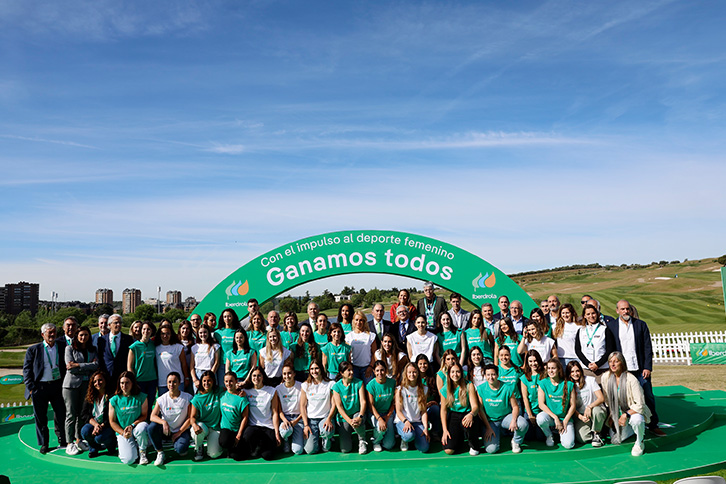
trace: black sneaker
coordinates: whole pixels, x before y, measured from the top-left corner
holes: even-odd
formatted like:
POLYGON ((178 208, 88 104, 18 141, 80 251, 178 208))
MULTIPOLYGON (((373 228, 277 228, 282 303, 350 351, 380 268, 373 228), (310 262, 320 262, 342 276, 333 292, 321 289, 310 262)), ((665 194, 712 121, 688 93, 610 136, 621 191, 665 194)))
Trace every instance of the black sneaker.
POLYGON ((40 447, 40 453, 44 455, 48 453, 49 451, 49 449, 47 445, 44 445, 40 447))

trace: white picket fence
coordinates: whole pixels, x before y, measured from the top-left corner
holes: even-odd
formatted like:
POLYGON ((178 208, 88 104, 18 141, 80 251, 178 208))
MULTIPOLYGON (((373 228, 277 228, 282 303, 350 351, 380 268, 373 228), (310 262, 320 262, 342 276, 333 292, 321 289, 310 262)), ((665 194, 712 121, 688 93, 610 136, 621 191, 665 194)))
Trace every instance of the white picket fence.
POLYGON ((692 361, 690 350, 690 343, 722 343, 726 342, 726 331, 713 331, 709 332, 671 333, 661 333, 651 334, 651 338, 654 356, 653 359, 654 363, 679 364, 691 365, 692 361))

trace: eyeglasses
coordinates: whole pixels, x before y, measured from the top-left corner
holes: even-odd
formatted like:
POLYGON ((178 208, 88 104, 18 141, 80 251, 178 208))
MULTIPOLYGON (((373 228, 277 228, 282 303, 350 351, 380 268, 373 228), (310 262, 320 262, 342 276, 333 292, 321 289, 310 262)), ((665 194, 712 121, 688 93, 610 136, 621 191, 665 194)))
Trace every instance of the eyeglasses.
POLYGON ((581 304, 584 305, 589 301, 587 300, 581 300, 581 304))

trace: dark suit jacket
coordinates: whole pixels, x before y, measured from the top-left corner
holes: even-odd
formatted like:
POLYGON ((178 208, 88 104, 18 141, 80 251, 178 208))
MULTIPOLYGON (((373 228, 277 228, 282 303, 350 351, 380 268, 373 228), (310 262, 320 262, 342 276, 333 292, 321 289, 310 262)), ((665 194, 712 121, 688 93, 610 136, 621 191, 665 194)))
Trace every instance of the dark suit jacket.
MULTIPOLYGON (((25 393, 26 400, 30 399, 33 393, 37 388, 43 375, 45 354, 43 342, 28 347, 25 357, 23 368, 23 377, 26 388, 25 393)), ((65 340, 61 341, 56 341, 55 345, 58 356, 61 382, 64 377, 66 371, 65 358, 65 340)))
MULTIPOLYGON (((631 318, 630 324, 633 324, 633 331, 635 339, 635 346, 637 359, 640 371, 646 369, 652 372, 652 363, 653 355, 651 338, 648 326, 644 321, 631 318)), ((614 337, 617 351, 622 351, 619 335, 619 319, 615 319, 607 323, 607 327, 612 333, 614 337)))
POLYGON ((105 370, 111 378, 110 382, 111 388, 115 388, 118 376, 127 369, 129 347, 134 342, 133 338, 129 335, 121 333, 120 345, 114 358, 110 345, 110 339, 111 333, 108 334, 100 337, 97 339, 98 349, 99 367, 105 370))
MULTIPOLYGON (((389 321, 384 319, 382 320, 383 328, 383 334, 385 334, 389 332, 391 332, 391 327, 392 325, 391 321, 389 321)), ((369 331, 377 335, 377 339, 379 339, 376 330, 373 320, 371 320, 367 323, 369 323, 369 331)))
POLYGON ((395 323, 391 325, 391 330, 390 332, 394 334, 400 351, 407 353, 407 349, 406 342, 407 336, 417 331, 413 320, 409 319, 408 326, 407 330, 403 338, 401 338, 400 331, 400 322, 395 323))
MULTIPOLYGON (((440 314, 448 311, 448 307, 446 302, 444 298, 440 296, 435 296, 434 307, 434 320, 436 323, 436 327, 432 329, 433 328, 428 328, 429 331, 438 334, 441 330, 438 324, 440 314)), ((418 315, 426 316, 426 298, 424 297, 417 302, 417 309, 418 315)))
POLYGON ((498 312, 493 315, 493 321, 498 321, 508 316, 511 318, 511 311, 504 315, 503 316, 501 312, 498 312))

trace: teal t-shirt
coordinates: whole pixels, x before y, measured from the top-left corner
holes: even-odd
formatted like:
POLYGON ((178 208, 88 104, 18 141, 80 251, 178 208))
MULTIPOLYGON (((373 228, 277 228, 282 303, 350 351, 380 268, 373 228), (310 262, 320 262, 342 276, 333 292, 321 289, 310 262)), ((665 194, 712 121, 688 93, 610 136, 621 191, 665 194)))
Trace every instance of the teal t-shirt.
POLYGON ((533 374, 530 381, 523 373, 520 377, 520 382, 526 386, 528 394, 528 399, 533 415, 529 416, 535 416, 541 412, 539 408, 538 395, 538 391, 540 378, 538 374, 533 374))
POLYGON ((352 331, 352 323, 348 324, 349 323, 341 323, 342 328, 344 332, 346 335, 350 332, 352 331))
POLYGON ((254 331, 249 331, 248 333, 249 337, 249 341, 250 347, 254 350, 259 353, 259 350, 266 346, 267 336, 266 332, 254 331))
POLYGON ((246 353, 242 350, 239 350, 235 353, 232 349, 225 353, 225 363, 230 362, 230 370, 236 374, 238 378, 242 380, 246 379, 251 370, 252 356, 255 352, 252 349, 246 353))
POLYGON ((225 389, 219 388, 215 391, 211 391, 205 394, 197 393, 192 399, 191 403, 197 410, 197 417, 196 419, 198 423, 203 423, 212 429, 219 430, 220 421, 221 421, 220 399, 223 394, 227 393, 225 389))
MULTIPOLYGON (((467 344, 469 351, 475 346, 481 349, 484 357, 493 360, 493 350, 488 339, 482 340, 481 334, 479 328, 470 328, 465 331, 467 344)), ((487 328, 485 331, 485 338, 488 338, 491 334, 487 328)))
POLYGON ((294 358, 293 364, 296 372, 307 372, 312 361, 310 353, 310 347, 308 343, 304 343, 304 351, 302 352, 302 356, 298 357, 297 352, 298 345, 295 345, 290 348, 290 350, 293 354, 294 358))
POLYGON ((507 346, 509 348, 513 365, 517 367, 521 368, 523 364, 523 359, 522 355, 517 352, 518 342, 515 342, 511 337, 507 335, 504 339, 503 346, 507 346))
MULTIPOLYGON (((342 379, 336 382, 332 388, 332 391, 339 394, 342 402, 343 408, 348 416, 351 417, 360 411, 361 407, 359 392, 363 385, 363 383, 360 379, 353 378, 352 382, 346 387, 342 379)), ((338 412, 338 419, 339 423, 345 422, 338 412)))
POLYGON ((151 341, 144 343, 141 341, 136 341, 130 346, 130 350, 134 355, 134 372, 138 382, 157 381, 157 374, 155 361, 156 349, 155 344, 151 341))
POLYGON ((330 373, 339 373, 339 365, 344 361, 349 361, 351 356, 351 346, 344 342, 336 346, 331 342, 322 348, 322 352, 326 355, 328 367, 326 370, 330 373))
POLYGON ((220 409, 221 413, 220 428, 238 432, 243 416, 244 409, 249 405, 248 398, 226 392, 220 398, 220 409))
POLYGON ((550 378, 545 378, 539 382, 539 387, 545 392, 545 402, 548 408, 556 415, 560 418, 564 418, 566 416, 569 406, 569 399, 575 383, 568 381, 563 381, 556 385, 551 382, 550 378), (567 391, 565 391, 564 385, 567 385, 567 391), (564 409, 563 406, 563 400, 564 402, 564 409))
POLYGON ((504 384, 513 388, 514 392, 514 396, 518 398, 520 397, 519 387, 518 383, 520 374, 519 368, 513 367, 506 369, 499 365, 499 373, 498 380, 504 384))
POLYGON ((141 415, 143 402, 147 399, 147 395, 142 392, 136 395, 125 396, 121 394, 115 395, 109 400, 109 404, 114 408, 115 416, 121 428, 125 428, 130 425, 141 415))
POLYGON ((234 336, 237 330, 229 328, 222 328, 216 330, 213 335, 215 340, 219 343, 222 349, 222 354, 226 354, 227 352, 232 350, 234 341, 234 336))
MULTIPOLYGON (((467 405, 463 407, 460 403, 459 396, 460 391, 458 385, 455 390, 454 400, 453 405, 448 409, 455 412, 471 412, 471 402, 469 402, 467 397, 467 405)), ((446 400, 447 394, 447 385, 444 385, 441 390, 442 400, 441 402, 443 406, 446 400)))
POLYGON ((512 409, 510 400, 513 395, 514 387, 510 385, 500 384, 497 390, 492 389, 487 381, 477 387, 477 392, 481 398, 482 402, 483 408, 489 419, 496 422, 500 421, 505 417, 512 412, 512 409))
POLYGON ((328 335, 326 334, 322 334, 322 335, 318 332, 316 330, 313 334, 315 342, 321 349, 328 343, 328 335))
POLYGON ((279 333, 282 345, 287 348, 290 349, 292 345, 296 344, 298 337, 298 332, 293 332, 283 331, 279 333))
POLYGON ((383 415, 389 411, 393 402, 395 392, 396 384, 395 380, 391 378, 386 378, 386 381, 382 384, 375 379, 371 380, 366 386, 366 390, 372 395, 374 401, 374 405, 379 414, 383 415))
POLYGON ((460 357, 462 352, 461 337, 461 333, 459 332, 444 331, 438 335, 439 354, 443 355, 444 351, 451 349, 455 352, 458 357, 460 357))

